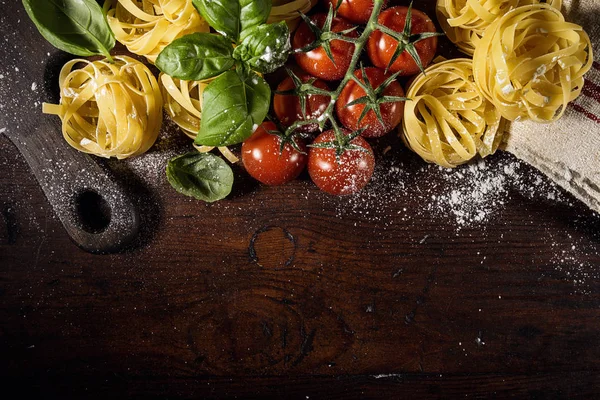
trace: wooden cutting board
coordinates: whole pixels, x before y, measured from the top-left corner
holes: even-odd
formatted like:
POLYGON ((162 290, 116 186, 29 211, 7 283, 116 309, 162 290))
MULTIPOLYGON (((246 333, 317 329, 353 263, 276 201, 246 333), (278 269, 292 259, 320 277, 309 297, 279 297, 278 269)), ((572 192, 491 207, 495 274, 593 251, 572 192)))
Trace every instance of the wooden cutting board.
POLYGON ((12 12, 13 17, 6 19, 6 29, 11 32, 10 41, 12 45, 2 44, 3 57, 0 61, 1 69, 12 73, 2 81, 3 109, 0 119, 3 132, 17 147, 23 155, 64 227, 77 245, 90 252, 103 253, 121 250, 135 239, 139 230, 139 219, 138 210, 118 180, 100 166, 92 157, 74 150, 62 138, 59 119, 41 114, 41 101, 59 102, 58 74, 63 64, 72 57, 55 49, 44 40, 29 20, 22 7, 18 4, 12 12), (6 100, 14 97, 14 101, 6 100))

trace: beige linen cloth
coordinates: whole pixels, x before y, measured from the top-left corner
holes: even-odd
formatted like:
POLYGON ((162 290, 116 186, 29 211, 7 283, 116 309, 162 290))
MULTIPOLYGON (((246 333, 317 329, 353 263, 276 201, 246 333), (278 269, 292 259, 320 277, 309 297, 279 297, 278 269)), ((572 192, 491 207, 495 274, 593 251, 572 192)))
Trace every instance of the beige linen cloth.
POLYGON ((515 122, 508 127, 509 134, 506 140, 505 150, 537 168, 565 189, 587 204, 593 210, 600 213, 600 41, 600 0, 564 0, 563 10, 566 20, 583 26, 592 41, 595 61, 593 67, 585 77, 585 85, 581 96, 570 104, 561 120, 550 124, 541 124, 530 122, 515 122))

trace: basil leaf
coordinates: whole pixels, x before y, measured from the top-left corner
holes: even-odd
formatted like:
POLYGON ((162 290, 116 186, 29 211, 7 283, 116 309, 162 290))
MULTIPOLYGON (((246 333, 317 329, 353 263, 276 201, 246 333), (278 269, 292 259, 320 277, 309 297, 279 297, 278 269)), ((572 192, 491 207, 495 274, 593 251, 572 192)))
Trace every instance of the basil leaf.
POLYGON ((46 40, 59 49, 72 54, 81 56, 102 55, 111 58, 109 53, 115 44, 115 39, 102 10, 95 0, 22 0, 25 10, 39 31, 46 40))
POLYGON ((241 44, 234 49, 233 57, 238 60, 242 61, 254 70, 264 74, 271 73, 284 65, 288 58, 291 47, 289 29, 285 22, 281 22, 276 24, 262 25, 254 27, 247 31, 247 35, 241 44))
POLYGON ((271 89, 262 77, 253 72, 246 73, 232 70, 221 75, 208 85, 203 94, 203 104, 210 106, 204 108, 201 123, 200 131, 196 139, 195 143, 199 145, 216 146, 227 146, 240 143, 249 137, 257 125, 263 122, 269 110, 271 89))
POLYGON ((272 0, 193 0, 194 5, 205 20, 217 31, 225 36, 232 41, 237 43, 245 30, 266 22, 271 10, 272 4, 272 0))
POLYGON ((184 80, 192 81, 204 80, 218 75, 232 68, 234 64, 234 59, 232 58, 233 48, 230 41, 218 34, 202 33, 194 33, 182 37, 174 41, 162 50, 157 59, 155 65, 163 72, 172 77, 184 80))
POLYGON ((193 152, 171 159, 168 164, 166 170, 168 181, 177 192, 207 202, 214 202, 223 199, 230 194, 233 185, 234 177, 231 167, 223 160, 219 157, 209 153, 203 153, 193 152))

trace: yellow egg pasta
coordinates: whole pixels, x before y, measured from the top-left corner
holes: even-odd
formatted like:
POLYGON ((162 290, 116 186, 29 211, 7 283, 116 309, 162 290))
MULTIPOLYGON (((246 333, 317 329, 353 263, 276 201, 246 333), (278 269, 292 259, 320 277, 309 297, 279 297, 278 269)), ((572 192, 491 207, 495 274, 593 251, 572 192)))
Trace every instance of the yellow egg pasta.
POLYGON ((76 59, 69 62, 62 68, 59 78, 61 99, 59 104, 43 104, 43 113, 58 115, 62 121, 62 132, 66 141, 77 150, 102 157, 123 159, 145 153, 156 141, 163 119, 162 105, 163 101, 158 82, 150 70, 143 64, 127 56, 116 56, 113 63, 106 60, 92 62, 84 59, 76 59))
POLYGON ((421 156, 425 161, 449 168, 454 168, 469 161, 477 155, 485 157, 496 151, 502 139, 501 118, 499 113, 492 104, 485 99, 476 86, 473 77, 472 62, 468 59, 454 59, 430 66, 425 72, 417 76, 408 89, 406 95, 410 100, 406 101, 403 125, 400 129, 401 136, 408 147, 421 156))
POLYGON ((481 39, 484 31, 491 23, 511 10, 521 6, 543 3, 547 3, 560 11, 562 0, 438 0, 436 10, 438 21, 449 39, 463 52, 469 55, 473 55, 475 48, 481 39))
MULTIPOLYGON (((165 74, 160 74, 159 79, 162 89, 165 110, 174 122, 183 130, 186 135, 192 139, 196 137, 200 128, 200 123, 202 114, 203 102, 202 98, 204 90, 212 80, 200 81, 186 81, 173 78, 165 74)), ((234 163, 240 160, 226 147, 219 147, 219 150, 228 161, 234 163)), ((199 152, 211 152, 215 147, 205 146, 194 146, 199 152)))
POLYGON ((104 8, 107 13, 108 22, 114 33, 117 40, 128 48, 132 53, 146 57, 150 62, 154 63, 162 49, 176 39, 188 34, 196 32, 209 32, 210 28, 194 7, 191 0, 118 0, 115 4, 115 0, 107 0, 104 4, 104 8))
POLYGON ((171 118, 190 138, 194 139, 200 128, 200 121, 202 113, 202 97, 205 89, 211 81, 186 81, 173 78, 161 72, 159 79, 162 88, 165 110, 171 118))
POLYGON ((538 122, 551 122, 561 118, 568 103, 578 97, 583 87, 584 81, 583 76, 591 68, 593 61, 592 48, 589 37, 580 25, 566 22, 560 11, 546 4, 537 4, 514 9, 492 23, 486 30, 474 53, 473 62, 475 81, 484 96, 496 106, 504 118, 512 121, 528 119, 538 122))

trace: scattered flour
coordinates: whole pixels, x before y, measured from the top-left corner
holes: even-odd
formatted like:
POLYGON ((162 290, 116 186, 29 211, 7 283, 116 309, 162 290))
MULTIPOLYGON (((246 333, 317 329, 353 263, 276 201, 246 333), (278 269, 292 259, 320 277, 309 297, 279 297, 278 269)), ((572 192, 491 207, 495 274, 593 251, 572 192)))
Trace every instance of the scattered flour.
POLYGON ((166 176, 165 172, 168 161, 172 158, 190 151, 194 151, 191 142, 179 129, 179 128, 167 119, 165 119, 163 128, 154 146, 146 153, 142 155, 124 160, 117 160, 113 159, 106 161, 112 170, 117 173, 122 172, 129 172, 133 174, 143 183, 149 187, 154 188, 161 187, 166 181, 166 176))
POLYGON ((553 183, 537 175, 532 182, 530 175, 530 170, 517 159, 506 157, 493 160, 480 160, 474 164, 470 164, 454 170, 439 168, 444 182, 444 188, 439 195, 433 194, 431 200, 428 205, 428 209, 438 216, 449 215, 453 217, 458 228, 484 224, 502 210, 514 191, 530 199, 547 199, 555 201, 567 202, 567 200, 553 183))
POLYGON ((572 294, 589 295, 595 292, 594 288, 592 285, 600 280, 600 269, 598 264, 590 260, 598 257, 598 248, 587 241, 583 239, 575 240, 570 233, 566 232, 549 232, 549 241, 553 250, 550 254, 550 262, 549 266, 554 275, 568 282, 572 283, 574 290, 572 294), (564 248, 565 241, 572 243, 570 247, 564 248), (567 235, 561 237, 560 234, 567 235))
POLYGON ((451 222, 459 232, 463 228, 482 226, 489 222, 505 209, 506 204, 515 193, 529 199, 546 200, 565 203, 569 201, 553 183, 535 174, 533 180, 530 168, 512 156, 499 154, 491 159, 483 160, 454 169, 447 169, 432 165, 423 165, 417 168, 385 157, 378 164, 372 181, 362 192, 339 199, 328 199, 337 203, 336 213, 339 218, 349 215, 364 216, 388 226, 394 222, 404 222, 417 218, 431 217, 445 219, 451 222), (410 211, 404 208, 397 212, 399 203, 412 203, 410 211), (415 199, 422 206, 415 211, 414 206, 415 199))

